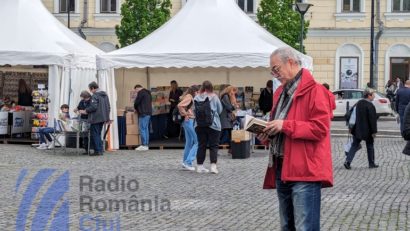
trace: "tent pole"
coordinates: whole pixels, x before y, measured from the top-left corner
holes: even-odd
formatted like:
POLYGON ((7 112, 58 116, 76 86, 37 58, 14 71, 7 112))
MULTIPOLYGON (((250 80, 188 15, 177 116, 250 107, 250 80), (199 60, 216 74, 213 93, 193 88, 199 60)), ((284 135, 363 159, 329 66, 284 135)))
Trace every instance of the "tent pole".
POLYGON ((227 71, 226 76, 226 82, 227 84, 231 84, 230 81, 230 73, 229 68, 226 68, 226 73, 227 71))
POLYGON ((148 91, 151 87, 150 86, 150 76, 149 67, 147 67, 146 69, 147 83, 147 87, 146 85, 147 89, 148 91))

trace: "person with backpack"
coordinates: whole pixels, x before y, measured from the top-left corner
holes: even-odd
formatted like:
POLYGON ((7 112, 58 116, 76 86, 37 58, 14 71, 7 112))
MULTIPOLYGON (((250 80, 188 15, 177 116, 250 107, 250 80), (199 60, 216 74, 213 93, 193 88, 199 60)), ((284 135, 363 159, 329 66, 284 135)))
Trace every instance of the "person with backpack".
POLYGON ((194 171, 193 162, 196 158, 198 147, 198 141, 196 133, 194 129, 194 119, 195 117, 193 111, 193 98, 197 95, 198 91, 198 87, 194 85, 187 89, 187 91, 181 96, 181 100, 177 106, 179 112, 183 119, 182 125, 184 129, 185 135, 185 145, 183 155, 182 167, 187 170, 194 171))
POLYGON ((204 167, 203 164, 205 160, 206 152, 206 148, 208 144, 210 151, 211 173, 217 174, 218 172, 216 164, 217 164, 217 157, 218 147, 221 129, 220 115, 222 111, 222 105, 217 95, 213 91, 213 84, 209 81, 204 81, 201 86, 200 93, 194 97, 195 130, 198 137, 199 144, 198 148, 197 157, 197 167, 196 171, 199 173, 206 173, 210 171, 204 167))
MULTIPOLYGON (((351 129, 351 132, 353 136, 353 142, 344 163, 344 167, 347 169, 351 169, 351 163, 356 153, 360 146, 360 141, 365 140, 366 144, 369 168, 375 168, 380 167, 375 163, 374 146, 374 139, 376 135, 377 131, 377 116, 375 107, 372 102, 375 97, 375 91, 369 88, 364 91, 364 99, 361 100, 356 104, 354 113, 356 118, 355 117, 355 122, 351 129)), ((353 123, 349 121, 349 125, 353 123)))
POLYGON ((222 112, 220 116, 221 124, 221 129, 222 129, 221 133, 220 144, 226 144, 230 145, 231 141, 231 132, 233 128, 233 124, 236 119, 236 116, 234 112, 235 109, 239 108, 239 105, 236 100, 236 96, 235 96, 238 90, 236 87, 232 86, 227 86, 221 93, 220 98, 223 108, 222 112))

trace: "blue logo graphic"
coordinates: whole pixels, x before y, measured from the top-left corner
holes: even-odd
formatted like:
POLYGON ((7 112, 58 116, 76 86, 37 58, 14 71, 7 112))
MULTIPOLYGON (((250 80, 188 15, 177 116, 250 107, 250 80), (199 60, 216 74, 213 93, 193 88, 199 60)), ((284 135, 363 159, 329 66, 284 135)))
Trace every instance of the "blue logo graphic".
MULTIPOLYGON (((44 195, 39 195, 40 190, 56 171, 55 169, 40 169, 29 183, 23 194, 18 210, 16 221, 16 231, 25 231, 27 223, 31 220, 31 231, 49 230, 68 231, 69 229, 69 202, 67 198, 64 198, 64 194, 69 191, 69 172, 66 171, 55 179, 45 191, 44 195), (32 219, 28 219, 28 216, 31 210, 35 211, 33 214, 32 219), (36 198, 39 198, 39 202, 34 207, 33 204, 36 198)), ((22 169, 17 180, 15 188, 15 193, 18 193, 21 185, 25 178, 28 172, 27 169, 22 169)))

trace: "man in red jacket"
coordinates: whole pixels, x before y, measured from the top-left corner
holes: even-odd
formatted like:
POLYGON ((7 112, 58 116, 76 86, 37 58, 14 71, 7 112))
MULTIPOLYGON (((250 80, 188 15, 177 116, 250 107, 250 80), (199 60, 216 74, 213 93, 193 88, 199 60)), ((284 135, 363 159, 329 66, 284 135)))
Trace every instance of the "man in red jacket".
POLYGON ((272 75, 279 80, 282 84, 274 94, 273 105, 271 113, 271 119, 263 133, 258 135, 259 139, 270 143, 270 162, 265 181, 264 188, 276 188, 279 200, 281 230, 320 230, 321 188, 333 186, 333 176, 330 139, 330 128, 331 108, 328 92, 323 86, 315 81, 309 71, 300 67, 301 62, 297 53, 289 47, 276 49, 270 58, 270 62, 272 75), (268 182, 273 183, 268 186, 268 182))

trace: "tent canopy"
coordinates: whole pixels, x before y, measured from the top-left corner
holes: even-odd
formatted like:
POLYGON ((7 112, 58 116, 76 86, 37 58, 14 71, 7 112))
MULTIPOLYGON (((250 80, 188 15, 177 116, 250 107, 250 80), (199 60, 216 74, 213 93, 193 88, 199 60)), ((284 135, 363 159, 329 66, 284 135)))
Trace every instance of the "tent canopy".
MULTIPOLYGON (((271 34, 255 22, 240 9, 234 0, 189 0, 185 6, 172 18, 168 22, 145 38, 136 43, 121 49, 102 55, 98 55, 97 61, 100 69, 115 68, 123 67, 128 68, 136 67, 140 68, 149 67, 229 67, 269 67, 269 55, 276 49, 288 45, 271 34)), ((311 65, 311 57, 301 55, 306 67, 311 65)))
POLYGON ((58 21, 45 7, 40 0, 2 0, 2 5, 0 8, 0 31, 2 31, 0 38, 0 65, 55 65, 67 67, 86 68, 96 69, 96 54, 102 54, 103 52, 78 36, 58 21))

